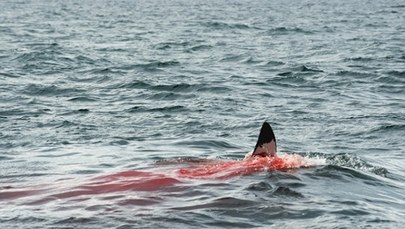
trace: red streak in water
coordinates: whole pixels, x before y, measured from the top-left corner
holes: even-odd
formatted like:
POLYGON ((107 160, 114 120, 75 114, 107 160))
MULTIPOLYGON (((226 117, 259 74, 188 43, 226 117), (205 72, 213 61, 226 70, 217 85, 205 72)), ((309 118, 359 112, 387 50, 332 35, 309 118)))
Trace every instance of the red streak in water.
MULTIPOLYGON (((64 190, 60 190, 55 194, 48 196, 44 201, 61 198, 68 198, 91 195, 105 194, 118 192, 135 191, 159 191, 183 182, 179 179, 226 179, 237 176, 248 175, 259 172, 275 170, 280 170, 308 166, 303 157, 296 155, 289 155, 287 154, 282 156, 253 158, 249 160, 239 161, 223 160, 199 162, 189 165, 189 167, 176 170, 174 174, 169 171, 164 174, 161 172, 141 171, 131 170, 103 176, 96 177, 81 185, 75 186, 64 190)), ((7 200, 36 195, 40 191, 29 187, 16 189, 6 186, 0 192, 0 200, 7 200)))
POLYGON ((152 191, 159 190, 172 185, 180 182, 179 180, 164 175, 151 172, 147 172, 131 170, 109 175, 94 178, 92 182, 76 187, 74 190, 54 195, 55 197, 62 198, 66 198, 78 196, 83 195, 89 195, 110 193, 114 192, 135 191, 152 191))
POLYGON ((194 167, 188 168, 183 168, 178 170, 179 177, 196 178, 220 178, 220 179, 243 175, 248 175, 259 172, 284 169, 289 167, 282 158, 278 157, 263 157, 245 161, 220 161, 194 167))

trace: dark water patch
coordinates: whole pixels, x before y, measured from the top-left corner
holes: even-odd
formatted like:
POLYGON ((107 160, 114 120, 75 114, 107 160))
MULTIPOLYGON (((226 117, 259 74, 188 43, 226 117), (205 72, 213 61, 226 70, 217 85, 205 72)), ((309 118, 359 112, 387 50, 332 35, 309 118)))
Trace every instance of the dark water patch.
POLYGON ((375 128, 374 128, 367 132, 367 134, 379 134, 381 135, 389 133, 398 132, 398 134, 404 133, 405 129, 405 124, 381 124, 381 125, 375 128))
POLYGON ((355 209, 345 209, 343 210, 332 211, 329 213, 335 214, 349 216, 355 216, 370 215, 371 213, 367 211, 363 210, 355 209))
POLYGON ((99 170, 88 169, 84 170, 78 170, 72 173, 74 174, 85 175, 96 174, 100 174, 101 171, 99 170))
POLYGON ((169 61, 153 61, 145 63, 131 64, 127 65, 115 66, 111 66, 111 62, 109 67, 103 67, 87 70, 82 73, 94 73, 103 75, 111 73, 112 75, 117 74, 122 75, 135 70, 137 71, 142 70, 139 72, 155 72, 160 71, 166 68, 176 67, 181 65, 182 64, 178 61, 173 60, 169 61))
POLYGON ((14 74, 6 72, 0 72, 0 76, 2 76, 10 78, 19 78, 20 76, 21 75, 15 74, 14 74))
POLYGON ((128 141, 121 139, 119 140, 115 140, 110 142, 110 145, 117 145, 121 146, 128 145, 129 143, 128 141))
POLYGON ((222 93, 231 92, 232 90, 232 88, 227 86, 219 86, 211 84, 212 85, 206 85, 202 86, 195 91, 200 92, 205 92, 218 93, 222 93))
POLYGON ((337 203, 337 204, 341 204, 349 206, 356 206, 360 204, 356 201, 352 201, 340 200, 331 200, 327 202, 334 204, 337 203))
POLYGON ((244 56, 239 54, 227 54, 219 60, 222 62, 239 62, 243 60, 244 56))
POLYGON ((68 99, 68 101, 75 102, 94 102, 99 100, 97 99, 86 96, 80 96, 78 97, 74 97, 70 99, 68 99))
POLYGON ((273 192, 272 194, 274 195, 281 196, 279 195, 289 197, 302 198, 304 197, 303 194, 299 193, 300 192, 295 191, 288 187, 277 187, 273 192))
POLYGON ((284 181, 281 181, 274 183, 278 186, 287 187, 294 188, 298 188, 306 186, 306 184, 302 182, 298 182, 284 181))
MULTIPOLYGON (((384 84, 395 85, 393 86, 401 85, 405 84, 405 77, 400 76, 384 75, 382 76, 380 76, 375 79, 375 82, 378 82, 384 84)), ((384 85, 378 85, 377 88, 380 88, 384 85)))
POLYGON ((254 65, 261 63, 263 62, 259 60, 257 60, 254 58, 250 56, 251 57, 246 58, 240 62, 242 63, 254 65))
POLYGON ((385 223, 396 223, 395 221, 391 220, 384 219, 378 218, 376 218, 374 219, 365 221, 369 223, 373 223, 372 225, 367 225, 371 227, 374 223, 378 223, 378 224, 385 223))
POLYGON ((270 67, 277 67, 285 65, 286 63, 281 61, 269 60, 271 61, 267 61, 264 65, 261 66, 270 67))
POLYGON ((82 83, 90 83, 88 84, 97 83, 106 83, 108 82, 114 77, 109 74, 97 74, 93 75, 93 73, 91 73, 89 74, 90 69, 89 71, 84 71, 74 75, 75 76, 71 76, 67 77, 70 81, 82 83))
POLYGON ((52 175, 56 175, 58 174, 46 173, 30 172, 32 173, 22 173, 14 174, 4 175, 0 175, 0 179, 20 179, 25 178, 40 177, 52 175))
POLYGON ((391 71, 387 72, 387 74, 393 76, 397 77, 401 77, 403 79, 402 77, 405 77, 405 71, 391 71))
POLYGON ((127 112, 132 113, 154 112, 170 113, 185 112, 189 110, 189 109, 183 106, 179 105, 173 105, 173 106, 155 107, 154 108, 142 106, 135 106, 127 110, 127 112))
POLYGON ((252 228, 257 227, 257 225, 252 223, 242 222, 235 222, 224 220, 220 221, 214 222, 207 222, 206 225, 214 227, 223 228, 252 228))
POLYGON ((127 48, 128 49, 123 48, 111 47, 106 47, 97 49, 96 50, 100 52, 111 53, 117 52, 118 53, 125 53, 129 51, 131 51, 127 48))
POLYGON ((184 41, 180 42, 162 42, 154 46, 155 49, 164 50, 173 48, 177 48, 181 47, 182 48, 190 46, 192 43, 187 41, 184 41))
POLYGON ((7 26, 2 25, 1 27, 0 25, 0 32, 3 32, 5 34, 13 33, 13 29, 7 26))
POLYGON ((14 225, 23 225, 35 223, 43 223, 47 221, 48 221, 48 219, 35 217, 33 216, 23 217, 25 216, 17 216, 17 217, 6 219, 0 219, 0 222, 5 223, 11 223, 14 225))
POLYGON ((405 94, 405 86, 401 84, 404 84, 402 83, 398 84, 389 84, 391 85, 385 84, 379 85, 375 88, 372 88, 375 90, 379 92, 381 92, 394 95, 401 95, 405 94))
POLYGON ((67 95, 86 92, 85 91, 85 90, 74 88, 62 88, 58 86, 54 85, 30 84, 24 88, 23 91, 24 94, 35 96, 47 96, 56 95, 60 96, 63 95, 67 95))
POLYGON ((283 76, 292 76, 293 74, 293 72, 287 71, 288 72, 283 72, 276 75, 283 76))
POLYGON ((190 206, 182 207, 176 207, 171 209, 178 210, 188 210, 207 209, 212 209, 210 210, 217 209, 237 209, 244 208, 257 205, 255 204, 257 203, 253 201, 240 199, 232 197, 220 197, 222 198, 215 199, 213 200, 209 203, 190 206))
POLYGON ((136 80, 129 83, 119 84, 121 85, 115 85, 111 87, 111 89, 118 88, 125 88, 142 89, 147 89, 151 87, 153 87, 154 86, 150 84, 140 80, 136 80))
POLYGON ((392 5, 394 6, 390 6, 393 8, 405 8, 405 5, 392 5))
POLYGON ((196 89, 200 87, 200 85, 195 85, 184 83, 178 83, 180 84, 166 85, 156 85, 149 88, 150 89, 160 91, 181 92, 188 92, 196 89))
POLYGON ((55 74, 60 73, 64 71, 71 70, 77 67, 78 63, 73 59, 69 55, 67 50, 58 45, 54 45, 50 45, 44 46, 33 45, 32 47, 29 47, 29 50, 21 54, 18 54, 12 61, 20 64, 21 68, 24 72, 39 74, 55 74))
POLYGON ((158 70, 160 69, 173 67, 181 65, 180 64, 180 62, 176 61, 154 61, 153 62, 142 64, 138 64, 133 66, 136 68, 140 68, 146 71, 151 71, 158 70))
POLYGON ((343 78, 339 78, 338 81, 341 81, 341 83, 347 84, 351 85, 350 84, 356 83, 354 82, 363 83, 370 82, 372 79, 377 77, 377 74, 373 72, 368 72, 350 71, 342 70, 344 71, 339 71, 334 74, 336 76, 340 77, 342 76, 347 77, 351 77, 351 79, 352 80, 348 81, 343 78), (368 80, 366 81, 361 81, 363 80, 368 80))
POLYGON ((315 72, 313 73, 319 72, 323 72, 323 70, 317 69, 312 67, 308 67, 304 65, 302 66, 300 66, 294 69, 299 72, 315 72))
POLYGON ((90 110, 86 108, 84 108, 76 110, 76 113, 89 113, 90 111, 90 110))
POLYGON ((306 30, 302 28, 296 27, 276 27, 267 31, 268 34, 273 35, 280 35, 297 34, 312 34, 313 32, 309 30, 306 30))
MULTIPOLYGON (((103 67, 99 68, 93 68, 93 69, 82 72, 80 73, 82 74, 87 73, 91 74, 110 75, 123 75, 127 72, 125 72, 119 69, 112 67, 103 67)), ((98 79, 96 80, 99 81, 100 81, 100 78, 94 77, 92 77, 92 79, 80 80, 82 82, 86 81, 90 81, 93 79, 98 79)))
POLYGON ((352 57, 348 58, 345 58, 344 61, 353 61, 364 62, 368 63, 367 62, 373 61, 376 59, 373 57, 352 57))
MULTIPOLYGON (((20 54, 12 60, 17 61, 23 63, 35 62, 44 61, 57 60, 57 57, 64 54, 59 50, 55 50, 51 45, 50 47, 51 48, 47 49, 34 50, 30 52, 20 54)), ((65 61, 68 59, 64 59, 65 61)))
POLYGON ((269 191, 273 189, 271 185, 267 182, 263 181, 260 182, 251 184, 246 188, 246 190, 251 191, 269 191))
POLYGON ((97 63, 97 60, 94 59, 90 57, 83 55, 80 54, 74 57, 75 62, 82 64, 85 64, 93 66, 93 65, 97 63))
POLYGON ((268 83, 276 84, 280 86, 287 87, 291 86, 298 87, 306 86, 315 88, 316 86, 317 85, 312 82, 312 77, 321 73, 323 73, 323 71, 315 68, 311 68, 304 65, 297 67, 288 69, 288 71, 283 71, 285 72, 278 73, 276 77, 273 77, 267 80, 268 83))
POLYGON ((205 50, 209 50, 213 48, 213 46, 209 45, 196 45, 186 50, 187 51, 191 52, 195 52, 205 50))
POLYGON ((75 227, 82 224, 87 224, 85 225, 94 224, 94 225, 98 224, 98 222, 96 218, 91 218, 77 217, 73 217, 73 216, 60 220, 58 220, 52 224, 55 225, 70 225, 68 226, 77 225, 73 227, 75 227))
POLYGON ((370 74, 368 73, 360 72, 350 71, 344 70, 342 70, 335 73, 336 76, 367 76, 370 74))
POLYGON ((151 216, 146 216, 147 220, 144 221, 149 222, 147 221, 151 222, 146 224, 140 224, 139 227, 154 228, 166 228, 169 223, 170 227, 177 228, 200 228, 204 226, 198 221, 191 219, 184 218, 181 216, 177 216, 170 214, 165 214, 165 216, 163 217, 151 216))
POLYGON ((56 126, 56 128, 61 128, 70 127, 79 126, 79 124, 69 121, 65 120, 63 122, 56 126))
POLYGON ((124 206, 148 206, 155 205, 161 202, 162 201, 156 198, 151 198, 145 199, 147 198, 140 199, 136 199, 130 198, 132 199, 128 199, 120 201, 118 204, 124 206))
POLYGON ((266 80, 266 83, 270 85, 276 85, 282 87, 296 87, 311 86, 309 87, 315 86, 309 82, 305 77, 306 76, 301 75, 291 72, 284 72, 277 74, 278 76, 266 80))
MULTIPOLYGON (((106 205, 92 205, 87 207, 86 206, 85 210, 90 212, 103 211, 113 211, 114 209, 113 207, 106 205)), ((83 202, 86 199, 82 199, 83 202)))
MULTIPOLYGON (((396 14, 400 12, 396 10, 381 10, 376 13, 385 15, 388 14, 392 13, 390 14, 396 14)), ((384 25, 374 25, 374 27, 381 27, 384 25)), ((369 25, 371 25, 370 23, 369 25)))
POLYGON ((5 156, 0 155, 0 161, 2 161, 13 160, 14 158, 13 157, 5 156))
POLYGON ((319 176, 340 180, 345 180, 345 176, 346 177, 350 179, 359 179, 363 181, 372 181, 373 183, 377 182, 381 182, 378 179, 370 175, 352 168, 335 165, 328 165, 321 167, 323 168, 316 169, 314 173, 310 176, 319 176))
POLYGON ((24 119, 30 117, 38 117, 43 114, 47 114, 49 111, 50 110, 43 109, 39 109, 34 111, 32 110, 28 110, 16 108, 8 110, 0 110, 0 116, 4 118, 11 117, 15 117, 17 116, 24 119))
POLYGON ((59 44, 55 42, 51 43, 37 42, 29 42, 31 43, 26 43, 25 46, 30 47, 35 47, 33 48, 40 47, 41 49, 44 48, 49 48, 58 47, 59 45, 59 44))
POLYGON ((221 30, 222 29, 238 29, 243 30, 252 28, 248 25, 240 23, 230 23, 215 21, 213 22, 206 22, 200 23, 204 26, 208 28, 221 30))
POLYGON ((284 181, 290 180, 291 181, 300 181, 301 179, 297 176, 293 174, 285 173, 280 171, 274 170, 275 171, 270 171, 267 179, 273 182, 284 181))
POLYGON ((123 84, 116 86, 119 88, 125 88, 142 89, 146 89, 156 91, 178 92, 190 92, 198 89, 204 86, 205 85, 199 84, 178 83, 172 84, 159 84, 155 85, 145 82, 146 81, 135 80, 135 81, 128 83, 123 84))

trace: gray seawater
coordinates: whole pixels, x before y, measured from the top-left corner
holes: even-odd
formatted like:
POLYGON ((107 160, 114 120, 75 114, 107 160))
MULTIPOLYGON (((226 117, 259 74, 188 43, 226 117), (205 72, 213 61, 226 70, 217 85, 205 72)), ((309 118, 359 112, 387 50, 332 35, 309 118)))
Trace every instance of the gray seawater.
POLYGON ((140 1, 120 0, 81 1, 5 0, 0 3, 0 228, 212 228, 218 227, 241 228, 400 228, 405 222, 405 2, 401 0, 386 1, 304 0, 212 1, 160 0, 140 1), (35 204, 27 204, 27 198, 12 199, 1 194, 11 188, 53 183, 64 179, 68 182, 133 169, 149 169, 159 166, 156 161, 188 157, 197 158, 240 159, 253 148, 261 125, 265 119, 273 125, 281 152, 292 152, 326 161, 314 167, 287 171, 274 171, 238 177, 223 181, 206 180, 192 181, 180 189, 92 196, 74 201, 64 199, 35 204))

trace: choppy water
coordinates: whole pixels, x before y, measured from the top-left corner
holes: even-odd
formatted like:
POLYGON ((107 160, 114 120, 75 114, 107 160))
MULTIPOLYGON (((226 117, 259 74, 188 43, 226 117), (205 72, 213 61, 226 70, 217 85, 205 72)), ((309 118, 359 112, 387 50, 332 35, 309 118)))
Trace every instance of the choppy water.
POLYGON ((90 228, 191 227, 200 228, 223 227, 338 228, 399 228, 405 221, 405 4, 402 0, 386 1, 196 1, 174 0, 128 1, 0 1, 0 171, 1 193, 13 187, 25 187, 46 184, 74 183, 79 180, 131 169, 143 170, 160 166, 156 161, 186 157, 201 158, 240 159, 253 148, 261 123, 266 119, 273 125, 281 152, 292 152, 325 161, 314 167, 299 170, 265 172, 222 181, 200 180, 153 192, 131 192, 91 196, 78 200, 63 199, 29 205, 30 197, 13 199, 2 196, 0 203, 0 228, 90 228))

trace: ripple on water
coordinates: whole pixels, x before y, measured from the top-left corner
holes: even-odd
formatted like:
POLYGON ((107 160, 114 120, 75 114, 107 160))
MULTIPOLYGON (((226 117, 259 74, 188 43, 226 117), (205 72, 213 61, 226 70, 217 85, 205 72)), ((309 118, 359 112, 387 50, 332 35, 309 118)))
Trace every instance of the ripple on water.
POLYGON ((216 29, 220 30, 225 29, 235 29, 240 30, 251 29, 251 27, 249 25, 240 23, 231 23, 216 21, 212 21, 214 22, 203 22, 201 23, 202 25, 212 29, 216 29))
POLYGON ((342 166, 347 167, 349 173, 354 173, 351 175, 360 177, 361 178, 375 180, 376 178, 367 175, 361 172, 361 171, 370 172, 379 176, 385 177, 387 175, 388 171, 387 169, 370 164, 356 155, 352 154, 346 154, 340 153, 342 154, 338 154, 327 156, 326 161, 329 165, 325 166, 328 168, 335 169, 341 169, 345 170, 342 166))
POLYGON ((83 89, 73 88, 63 88, 59 86, 54 85, 34 84, 29 84, 28 86, 24 87, 23 92, 25 94, 35 96, 45 96, 68 95, 87 92, 83 89))
POLYGON ((150 112, 154 112, 171 113, 184 112, 188 111, 188 108, 184 106, 178 105, 172 105, 174 106, 155 107, 137 106, 135 106, 127 110, 127 112, 132 113, 139 113, 150 112))

